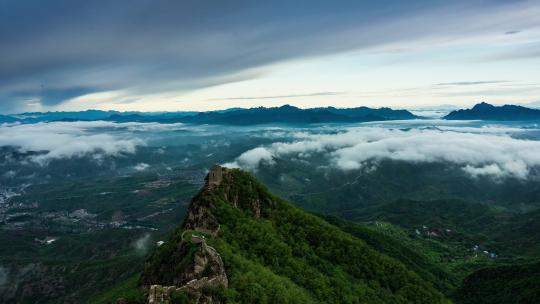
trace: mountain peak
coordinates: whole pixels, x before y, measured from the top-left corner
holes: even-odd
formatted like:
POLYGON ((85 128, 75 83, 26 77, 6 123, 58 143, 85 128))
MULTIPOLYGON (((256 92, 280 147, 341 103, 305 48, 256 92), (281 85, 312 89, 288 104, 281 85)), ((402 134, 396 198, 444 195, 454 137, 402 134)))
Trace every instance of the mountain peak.
POLYGON ((471 109, 476 110, 489 109, 496 108, 493 105, 485 102, 481 102, 477 104, 471 109))
POLYGON ((183 228, 197 231, 215 236, 219 232, 220 226, 215 216, 214 211, 217 202, 225 202, 235 208, 240 209, 256 218, 263 216, 275 205, 270 194, 260 183, 247 172, 237 169, 230 169, 217 165, 213 165, 210 169, 205 179, 205 185, 200 191, 192 200, 187 212, 186 218, 183 224, 183 228))
POLYGON ((513 105, 495 106, 485 102, 481 102, 470 109, 464 109, 453 111, 446 116, 445 119, 456 120, 494 120, 503 121, 536 120, 540 120, 540 110, 528 108, 526 107, 513 105))
POLYGON ((281 106, 280 105, 279 110, 300 110, 300 108, 287 104, 281 106))

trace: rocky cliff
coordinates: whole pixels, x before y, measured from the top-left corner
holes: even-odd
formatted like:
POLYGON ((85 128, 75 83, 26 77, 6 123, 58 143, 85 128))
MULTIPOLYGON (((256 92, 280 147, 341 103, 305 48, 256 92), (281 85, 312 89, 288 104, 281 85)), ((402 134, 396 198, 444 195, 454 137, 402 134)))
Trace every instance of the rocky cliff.
POLYGON ((218 166, 213 166, 206 178, 206 184, 199 194, 192 201, 181 229, 184 230, 180 236, 180 240, 170 240, 160 252, 170 254, 166 264, 160 259, 161 265, 157 266, 150 261, 140 280, 140 284, 149 290, 148 304, 169 303, 176 293, 181 293, 197 303, 220 303, 220 301, 205 291, 212 288, 228 287, 228 279, 221 257, 215 249, 207 244, 205 235, 215 236, 220 227, 210 211, 213 206, 212 201, 205 198, 211 190, 219 186, 225 169, 218 166))
MULTIPOLYGON (((180 294, 189 299, 195 303, 221 303, 220 299, 215 297, 207 291, 211 289, 226 288, 228 285, 228 280, 221 257, 215 249, 207 244, 203 236, 199 236, 191 233, 186 233, 180 247, 190 247, 190 252, 182 265, 177 265, 181 267, 178 269, 177 277, 173 278, 173 285, 166 286, 157 284, 148 285, 148 303, 153 304, 170 303, 175 294, 180 294)), ((142 277, 147 283, 152 281, 152 277, 142 277)), ((185 251, 184 248, 180 248, 181 251, 185 251)))

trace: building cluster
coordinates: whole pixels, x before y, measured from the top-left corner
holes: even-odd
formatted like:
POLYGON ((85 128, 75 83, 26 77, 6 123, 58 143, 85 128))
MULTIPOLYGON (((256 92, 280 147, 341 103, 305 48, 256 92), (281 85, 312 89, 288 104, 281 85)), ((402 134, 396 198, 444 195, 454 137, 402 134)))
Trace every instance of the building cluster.
POLYGON ((489 250, 486 248, 477 244, 475 244, 471 249, 474 255, 472 255, 476 258, 480 256, 478 255, 482 255, 489 258, 493 259, 498 257, 498 254, 494 251, 489 250))
POLYGON ((421 225, 423 226, 420 228, 415 229, 415 234, 418 236, 424 236, 436 238, 441 237, 445 237, 449 236, 453 233, 452 229, 446 228, 439 228, 429 227, 425 225, 421 225))

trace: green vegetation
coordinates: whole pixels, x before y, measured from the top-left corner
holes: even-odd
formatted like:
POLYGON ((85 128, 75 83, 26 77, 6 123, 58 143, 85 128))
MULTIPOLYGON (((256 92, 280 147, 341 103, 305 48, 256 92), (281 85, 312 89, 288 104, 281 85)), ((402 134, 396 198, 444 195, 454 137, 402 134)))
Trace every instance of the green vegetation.
POLYGON ((511 265, 487 268, 477 271, 466 278, 462 287, 457 290, 455 297, 459 302, 464 304, 481 303, 501 304, 514 303, 540 303, 540 263, 535 264, 517 265, 511 265))
MULTIPOLYGON (((389 269, 405 270, 408 281, 426 282, 457 303, 466 302, 468 297, 477 303, 499 300, 506 302, 526 301, 521 295, 531 297, 536 276, 525 269, 534 269, 540 254, 540 188, 538 168, 531 168, 528 179, 479 177, 473 178, 464 173, 463 166, 445 162, 414 163, 381 159, 368 160, 359 170, 341 170, 334 167, 332 153, 324 148, 320 152, 276 154, 271 165, 263 161, 254 173, 273 193, 317 215, 307 215, 270 194, 248 175, 235 173, 229 185, 204 198, 202 193, 196 199, 217 202, 210 207, 221 228, 216 239, 207 236, 208 243, 219 250, 230 273, 231 288, 204 291, 231 302, 282 301, 293 298, 300 302, 320 302, 325 296, 336 301, 361 291, 359 298, 372 296, 382 301, 403 299, 402 294, 388 287, 393 278, 389 269), (355 265, 342 257, 356 254, 363 265, 355 265)), ((139 274, 154 269, 156 282, 174 283, 175 273, 190 264, 190 252, 176 249, 182 229, 176 229, 185 217, 189 200, 197 193, 206 170, 211 164, 230 162, 246 151, 278 142, 288 143, 304 139, 302 133, 309 135, 338 133, 355 126, 341 124, 260 126, 254 127, 200 126, 193 128, 172 125, 149 132, 132 124, 84 131, 90 134, 109 134, 123 138, 140 138, 146 143, 133 154, 107 156, 100 153, 53 160, 47 167, 31 161, 33 156, 44 155, 47 151, 23 151, 15 147, 0 147, 0 195, 9 196, 8 204, 0 204, 0 287, 0 303, 115 303, 120 296, 134 303, 145 301, 145 290, 139 288, 139 274), (141 162, 150 165, 144 172, 134 169, 141 162), (157 241, 166 241, 172 233, 173 238, 158 248, 157 241)), ((507 125, 524 129, 512 135, 524 139, 539 139, 535 127, 518 123, 507 125)), ((418 125, 388 123, 388 128, 438 128, 439 124, 418 125)), ((176 293, 175 302, 185 302, 190 294, 176 293)), ((466 123, 465 130, 490 124, 466 123)))
MULTIPOLYGON (((372 173, 327 171, 328 175, 314 174, 312 166, 280 158, 274 167, 264 167, 257 173, 276 192, 291 199, 295 204, 324 215, 309 214, 273 195, 248 174, 235 170, 217 190, 199 192, 194 199, 207 202, 221 230, 216 238, 207 235, 208 244, 216 248, 222 257, 229 277, 230 288, 204 290, 229 303, 304 303, 317 302, 352 303, 364 301, 372 303, 413 302, 420 298, 438 302, 447 301, 441 294, 457 303, 526 303, 527 298, 534 298, 539 277, 526 269, 538 269, 537 258, 540 253, 540 212, 537 208, 539 189, 529 181, 494 184, 480 178, 466 182, 456 169, 438 164, 416 165, 382 161, 378 170, 372 173), (483 251, 498 254, 493 259, 483 251)), ((79 300, 84 303, 115 303, 121 296, 130 303, 145 303, 147 295, 140 287, 139 274, 155 272, 155 282, 173 285, 177 274, 191 262, 193 252, 178 250, 184 228, 175 229, 184 217, 188 200, 198 187, 172 177, 140 174, 129 177, 83 179, 34 185, 22 196, 13 198, 13 202, 29 205, 39 201, 39 208, 15 209, 5 213, 11 218, 3 223, 0 242, 10 245, 0 247, 0 267, 11 280, 24 288, 3 288, 0 299, 18 299, 20 303, 52 303, 79 300), (77 218, 69 214, 84 208, 92 217, 77 218), (154 242, 169 238, 172 230, 172 237, 159 248, 154 242), (51 245, 40 243, 48 237, 57 238, 51 245), (146 236, 145 245, 140 248, 135 243, 146 236), (125 222, 120 228, 110 224, 114 221, 125 222), (153 251, 145 266, 147 248, 153 251), (151 183, 163 180, 164 184, 155 188, 151 183), (24 229, 16 229, 14 223, 24 223, 24 229)), ((182 303, 191 301, 188 294, 176 292, 173 302, 182 303)))
POLYGON ((397 200, 405 199, 419 201, 448 200, 459 200, 476 203, 483 203, 517 212, 529 211, 540 208, 540 185, 537 179, 532 178, 527 180, 508 178, 496 182, 490 177, 472 178, 464 173, 461 167, 442 162, 426 163, 411 163, 400 161, 382 160, 371 163, 367 162, 363 169, 345 171, 326 167, 327 156, 326 152, 312 153, 305 162, 294 158, 276 158, 273 165, 261 165, 255 175, 275 193, 301 207, 318 213, 338 215, 350 219, 350 214, 375 205, 391 203, 397 200), (323 170, 318 170, 319 166, 325 166, 323 170))
POLYGON ((138 288, 137 284, 139 279, 139 275, 135 275, 117 284, 113 287, 109 289, 105 292, 99 295, 86 300, 85 303, 100 304, 105 304, 116 303, 118 299, 123 298, 127 303, 138 304, 143 304, 147 302, 147 296, 142 289, 138 288))
POLYGON ((28 205, 38 201, 38 207, 15 209, 6 214, 21 212, 27 213, 26 218, 0 223, 0 243, 10 245, 0 246, 0 274, 8 278, 0 288, 0 302, 37 303, 85 302, 90 303, 115 303, 118 293, 130 299, 140 296, 141 290, 134 287, 129 293, 126 286, 136 286, 136 277, 143 269, 146 254, 155 244, 156 240, 165 239, 180 222, 185 212, 186 203, 196 190, 196 186, 178 181, 156 185, 151 183, 165 179, 148 174, 129 177, 79 180, 62 183, 34 185, 23 195, 14 198, 14 203, 28 205), (121 290, 106 297, 112 286, 116 286, 119 281, 121 290), (55 239, 50 243, 45 243, 46 238, 55 239))
POLYGON ((334 217, 329 216, 324 218, 346 232, 365 241, 371 247, 379 252, 398 260, 425 280, 432 283, 439 290, 448 293, 459 284, 459 280, 456 275, 445 267, 445 264, 440 262, 440 257, 437 253, 437 250, 433 248, 437 244, 428 244, 429 240, 425 242, 413 239, 399 227, 388 224, 380 223, 376 226, 369 226, 357 224, 334 217))
MULTIPOLYGON (((218 238, 208 238, 208 243, 221 254, 229 277, 229 287, 224 295, 228 303, 409 303, 442 303, 447 302, 443 295, 400 262, 376 251, 363 241, 316 216, 303 211, 272 195, 259 183, 248 174, 234 169, 226 177, 218 189, 212 191, 204 190, 193 200, 213 201, 213 207, 210 211, 220 225, 218 238)), ((183 230, 178 230, 169 241, 169 245, 158 249, 150 258, 144 276, 156 276, 153 267, 159 267, 158 279, 167 282, 182 269, 160 266, 187 257, 175 251, 183 230), (163 273, 168 268, 170 273, 163 273)))
POLYGON ((534 303, 533 299, 538 299, 538 264, 520 264, 537 260, 540 249, 538 211, 518 213, 484 204, 455 200, 417 201, 409 200, 399 200, 394 202, 357 210, 350 215, 355 221, 367 223, 372 225, 360 225, 330 217, 331 221, 346 231, 363 239, 374 248, 401 261, 423 278, 431 282, 439 289, 459 303, 534 303), (498 255, 493 259, 485 252, 494 252, 498 255), (437 235, 427 235, 434 231, 437 235))

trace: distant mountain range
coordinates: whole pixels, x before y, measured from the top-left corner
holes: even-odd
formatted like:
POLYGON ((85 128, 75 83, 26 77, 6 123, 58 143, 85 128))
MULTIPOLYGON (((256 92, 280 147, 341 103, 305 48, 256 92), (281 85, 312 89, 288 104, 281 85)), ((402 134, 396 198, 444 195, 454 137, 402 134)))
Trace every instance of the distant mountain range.
POLYGON ((201 124, 253 125, 255 124, 278 123, 318 123, 341 122, 354 122, 377 121, 400 119, 413 119, 418 117, 406 110, 395 110, 388 108, 383 108, 375 109, 364 107, 344 109, 333 108, 333 107, 324 108, 302 109, 288 105, 280 107, 272 108, 259 107, 261 108, 244 109, 226 112, 210 112, 200 113, 194 116, 184 117, 180 120, 183 122, 201 124))
MULTIPOLYGON (((93 110, 66 112, 33 112, 10 115, 0 115, 0 123, 11 123, 15 122, 28 123, 62 121, 92 121, 101 120, 117 122, 146 122, 235 125, 250 125, 276 123, 295 123, 300 124, 323 123, 347 123, 394 120, 418 119, 423 117, 415 115, 407 110, 397 110, 386 107, 378 108, 361 107, 351 108, 343 108, 327 107, 303 109, 288 105, 278 107, 260 107, 247 109, 241 108, 233 108, 224 110, 203 112, 126 112, 93 110)), ((513 105, 496 106, 483 102, 470 109, 455 110, 442 118, 449 120, 499 120, 503 121, 522 120, 540 120, 540 110, 513 105)))
POLYGON ((84 121, 111 120, 115 117, 124 117, 124 121, 149 120, 147 121, 158 120, 163 120, 185 116, 195 115, 199 112, 125 112, 113 111, 91 110, 84 111, 50 112, 29 112, 5 116, 7 115, 0 115, 0 123, 5 122, 37 123, 38 122, 69 121, 84 121))
POLYGON ((496 106, 484 102, 477 104, 472 109, 464 109, 453 111, 443 118, 450 120, 498 120, 502 121, 523 120, 540 120, 540 110, 528 108, 527 107, 512 105, 496 106))
POLYGON ((0 123, 10 123, 15 122, 18 120, 15 118, 10 116, 0 115, 0 123))
POLYGON ((380 108, 376 109, 367 107, 347 108, 343 109, 331 107, 321 108, 302 109, 288 105, 270 108, 261 107, 248 109, 234 108, 226 110, 205 112, 124 112, 91 110, 76 112, 45 112, 25 113, 7 116, 0 116, 0 122, 16 122, 27 123, 61 121, 87 121, 104 120, 118 122, 146 122, 208 124, 241 125, 249 125, 273 123, 321 123, 344 122, 359 122, 393 120, 414 119, 419 117, 406 110, 396 110, 389 108, 380 108))

